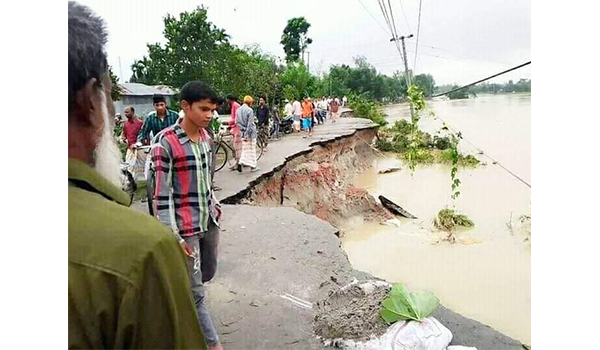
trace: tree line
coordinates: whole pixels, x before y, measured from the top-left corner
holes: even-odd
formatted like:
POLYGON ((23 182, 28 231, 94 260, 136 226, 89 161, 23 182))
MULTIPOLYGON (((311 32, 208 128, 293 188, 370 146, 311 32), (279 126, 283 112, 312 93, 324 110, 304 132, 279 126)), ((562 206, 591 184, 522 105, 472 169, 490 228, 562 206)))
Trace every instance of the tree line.
MULTIPOLYGON (((283 31, 281 41, 286 56, 284 61, 273 55, 265 52, 257 45, 250 45, 239 47, 230 43, 230 37, 224 29, 218 27, 208 20, 206 7, 200 6, 193 11, 181 13, 178 17, 168 14, 163 18, 165 43, 147 43, 148 53, 133 63, 131 67, 133 73, 129 81, 151 85, 165 85, 180 88, 187 82, 193 80, 201 80, 210 84, 223 95, 231 93, 238 96, 249 94, 254 96, 263 95, 268 103, 280 102, 284 99, 300 99, 306 96, 316 97, 327 96, 343 96, 356 95, 383 103, 400 102, 406 100, 407 92, 406 80, 403 73, 397 71, 390 76, 379 73, 363 56, 354 57, 352 66, 344 64, 331 66, 328 72, 317 75, 311 74, 302 61, 303 51, 314 41, 306 35, 311 25, 302 17, 290 19, 283 31)), ((434 78, 429 74, 420 74, 412 77, 412 83, 418 86, 425 96, 431 96, 436 90, 434 78)))

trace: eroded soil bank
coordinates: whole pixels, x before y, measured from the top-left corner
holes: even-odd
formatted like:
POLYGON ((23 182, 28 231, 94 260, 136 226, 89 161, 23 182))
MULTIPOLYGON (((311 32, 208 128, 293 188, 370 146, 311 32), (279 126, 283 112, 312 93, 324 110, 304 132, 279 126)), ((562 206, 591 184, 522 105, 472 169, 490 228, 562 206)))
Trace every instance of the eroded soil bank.
MULTIPOLYGON (((376 135, 376 128, 358 130, 353 134, 313 145, 311 149, 286 158, 285 162, 269 173, 253 181, 244 191, 226 201, 231 204, 247 204, 242 206, 266 207, 272 210, 281 210, 294 208, 305 214, 313 215, 338 229, 331 231, 339 236, 342 229, 355 219, 369 221, 376 225, 395 217, 389 211, 381 206, 366 190, 353 186, 352 181, 355 176, 371 167, 377 152, 369 145, 376 135)), ((440 305, 434 316, 454 333, 453 344, 475 346, 481 349, 521 349, 520 343, 497 332, 490 327, 464 317, 440 305)), ((313 267, 315 259, 327 258, 318 246, 315 252, 304 246, 315 238, 296 243, 295 235, 303 224, 299 222, 287 224, 282 221, 278 229, 285 232, 285 246, 289 246, 289 258, 311 254, 292 275, 285 274, 287 280, 308 273, 307 266, 313 267)), ((324 304, 317 305, 325 300, 323 292, 325 288, 331 293, 331 287, 340 287, 356 276, 356 272, 341 279, 343 274, 339 272, 323 274, 323 279, 316 285, 307 285, 305 291, 299 286, 295 293, 303 299, 313 303, 311 318, 318 316, 317 309, 322 312, 324 304), (319 291, 316 295, 308 290, 319 291)), ((254 246, 253 255, 261 256, 257 249, 266 251, 268 255, 259 259, 273 263, 272 277, 279 275, 277 266, 281 263, 279 256, 270 256, 280 248, 274 249, 272 240, 273 232, 261 231, 260 242, 249 241, 245 243, 244 251, 250 246, 254 246)), ((322 331, 322 335, 335 333, 341 331, 355 334, 354 338, 364 339, 365 333, 356 331, 352 322, 347 322, 347 307, 336 314, 325 315, 321 312, 319 318, 331 324, 331 318, 340 317, 340 324, 346 322, 346 326, 322 331)), ((335 260, 352 270, 343 249, 338 245, 339 254, 345 258, 335 260)), ((365 314, 376 315, 367 303, 364 308, 365 314)), ((328 233, 312 231, 310 235, 315 236, 328 233)), ((248 234, 237 235, 237 239, 246 239, 248 234)), ((238 230, 243 233, 249 228, 245 226, 238 230)), ((235 246, 244 246, 239 241, 235 246)), ((378 260, 376 255, 369 258, 378 260)))
POLYGON ((305 213, 314 215, 338 228, 342 227, 347 220, 354 217, 362 217, 369 221, 380 222, 393 218, 392 214, 378 203, 366 190, 355 187, 351 184, 350 180, 362 171, 371 166, 370 159, 377 155, 370 145, 376 134, 376 129, 357 130, 354 135, 329 142, 313 146, 312 151, 298 156, 291 160, 281 169, 275 172, 271 176, 255 186, 244 197, 239 199, 239 203, 273 207, 280 206, 293 207, 305 213))

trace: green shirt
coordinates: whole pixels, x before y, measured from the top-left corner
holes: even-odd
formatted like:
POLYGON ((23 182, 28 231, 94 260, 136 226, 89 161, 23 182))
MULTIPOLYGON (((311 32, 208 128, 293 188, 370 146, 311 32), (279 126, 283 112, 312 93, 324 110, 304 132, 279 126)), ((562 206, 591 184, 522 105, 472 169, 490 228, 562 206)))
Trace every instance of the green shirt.
POLYGON ((104 178, 89 166, 77 160, 69 159, 69 251, 68 264, 69 348, 112 348, 207 349, 197 318, 184 256, 181 248, 167 228, 148 215, 129 208, 129 196, 104 178))
POLYGON ((176 123, 179 117, 179 114, 173 110, 167 109, 165 117, 162 119, 159 118, 156 111, 150 112, 145 120, 141 129, 138 135, 137 142, 145 142, 149 138, 151 131, 154 137, 161 131, 166 128, 176 123))

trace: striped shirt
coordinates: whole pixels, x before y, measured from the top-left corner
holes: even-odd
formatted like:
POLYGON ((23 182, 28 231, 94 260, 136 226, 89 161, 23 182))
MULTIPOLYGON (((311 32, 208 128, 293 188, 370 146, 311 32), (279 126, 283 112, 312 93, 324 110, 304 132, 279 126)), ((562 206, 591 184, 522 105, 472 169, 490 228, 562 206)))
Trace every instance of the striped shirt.
POLYGON ((143 143, 147 140, 149 140, 150 132, 155 136, 162 130, 176 123, 179 117, 178 113, 167 108, 165 118, 162 120, 158 117, 156 111, 150 112, 145 120, 141 130, 140 131, 138 136, 137 141, 143 143))
POLYGON ((211 188, 212 142, 207 132, 202 128, 200 143, 192 142, 178 123, 158 133, 155 139, 151 152, 156 181, 154 193, 155 198, 154 202, 156 215, 161 222, 171 228, 178 240, 183 241, 183 237, 200 236, 208 230, 209 219, 218 226, 217 203, 211 188))

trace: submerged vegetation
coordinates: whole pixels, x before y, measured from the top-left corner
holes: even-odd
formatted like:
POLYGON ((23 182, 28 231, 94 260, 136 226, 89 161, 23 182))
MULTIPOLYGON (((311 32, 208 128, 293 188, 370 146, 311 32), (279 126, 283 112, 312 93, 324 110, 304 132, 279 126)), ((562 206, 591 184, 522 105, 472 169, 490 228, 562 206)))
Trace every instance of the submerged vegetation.
MULTIPOLYGON (((436 163, 453 165, 452 137, 447 136, 440 136, 436 135, 432 137, 430 134, 418 129, 414 132, 415 136, 415 151, 411 154, 413 163, 420 164, 431 164, 436 163)), ((401 120, 396 122, 391 128, 385 128, 379 132, 379 138, 376 142, 377 147, 382 151, 399 153, 404 160, 408 161, 409 153, 408 153, 411 140, 412 126, 407 120, 401 120)), ((474 167, 480 164, 480 161, 472 155, 465 155, 458 153, 457 164, 464 167, 474 167)))
POLYGON ((455 231, 454 230, 459 227, 473 227, 474 223, 467 216, 463 214, 459 214, 453 209, 446 208, 439 211, 437 216, 434 222, 435 227, 441 230, 449 232, 455 231))

